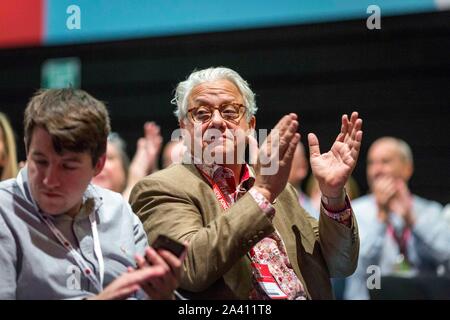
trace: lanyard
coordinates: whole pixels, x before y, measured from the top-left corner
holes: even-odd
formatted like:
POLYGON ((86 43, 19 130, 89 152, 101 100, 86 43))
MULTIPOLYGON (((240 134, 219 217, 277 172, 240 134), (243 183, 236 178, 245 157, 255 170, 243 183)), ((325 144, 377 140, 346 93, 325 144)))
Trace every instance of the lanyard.
MULTIPOLYGON (((228 210, 231 206, 226 200, 226 198, 222 191, 219 187, 217 183, 210 178, 208 174, 199 168, 198 168, 201 173, 212 187, 215 195, 224 210, 228 210)), ((252 248, 247 254, 252 262, 253 260, 254 255, 254 251, 252 248)))
POLYGON ((411 236, 411 230, 408 228, 404 228, 402 232, 401 236, 398 236, 394 229, 394 228, 390 223, 387 228, 388 232, 396 242, 398 244, 400 253, 407 259, 407 245, 409 240, 411 236))
POLYGON ((219 187, 217 183, 212 180, 203 170, 199 169, 199 170, 201 173, 212 187, 216 197, 224 210, 226 210, 230 208, 231 207, 222 191, 219 187))
MULTIPOLYGON (((104 261, 101 249, 97 226, 95 215, 95 210, 89 216, 94 244, 94 252, 97 258, 99 266, 99 271, 100 279, 97 278, 87 263, 73 247, 64 235, 60 232, 49 218, 41 214, 40 215, 43 220, 55 236, 64 247, 72 256, 84 274, 96 288, 100 293, 103 289, 104 269, 104 261)), ((17 177, 17 182, 24 195, 28 193, 25 188, 25 183, 23 177, 24 172, 20 171, 17 177)), ((38 212, 40 212, 37 204, 31 196, 31 198, 34 206, 38 212)))
POLYGON ((93 236, 94 246, 94 252, 98 260, 99 267, 99 271, 100 279, 98 279, 85 260, 75 249, 72 245, 67 239, 47 216, 42 215, 43 220, 55 236, 64 247, 74 259, 84 274, 91 282, 100 293, 103 289, 104 267, 104 262, 100 244, 95 216, 95 212, 92 212, 89 216, 93 236))
MULTIPOLYGON (((219 187, 217 183, 210 178, 209 175, 199 168, 198 168, 201 173, 212 187, 216 197, 224 210, 228 210, 231 206, 227 201, 225 196, 222 191, 219 187)), ((254 260, 255 253, 254 252, 253 247, 247 254, 252 261, 254 260)))
MULTIPOLYGON (((253 247, 247 253, 247 255, 252 262, 251 265, 253 272, 254 270, 255 279, 260 287, 266 294, 270 299, 287 299, 288 297, 281 289, 274 277, 271 273, 267 264, 262 264, 258 261, 253 247)), ((218 185, 215 181, 213 181, 209 175, 199 168, 198 168, 201 173, 212 187, 216 197, 224 210, 226 210, 232 206, 226 199, 227 199, 218 185)), ((281 241, 282 243, 281 237, 277 236, 281 241)), ((283 242, 281 246, 284 246, 283 242)), ((278 233, 275 231, 276 235, 278 233)))

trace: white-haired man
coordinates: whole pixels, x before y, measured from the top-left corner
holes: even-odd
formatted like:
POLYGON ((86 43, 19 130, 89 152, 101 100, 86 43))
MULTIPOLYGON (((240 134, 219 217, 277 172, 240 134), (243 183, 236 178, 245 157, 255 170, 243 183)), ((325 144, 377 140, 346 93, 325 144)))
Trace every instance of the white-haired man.
POLYGON ((408 187, 408 183, 413 173, 413 156, 410 148, 405 141, 392 137, 382 137, 375 141, 369 149, 367 157, 367 178, 371 193, 353 201, 353 207, 358 219, 361 241, 361 245, 358 269, 346 282, 344 298, 349 299, 369 299, 367 279, 374 272, 367 268, 372 265, 380 267, 381 275, 389 275, 399 272, 407 272, 412 275, 418 272, 430 272, 436 275, 436 269, 441 265, 448 263, 450 256, 450 229, 443 219, 442 206, 437 202, 427 200, 411 193, 408 187))
POLYGON ((176 111, 191 161, 169 167, 140 181, 132 191, 130 199, 132 206, 142 220, 149 237, 159 232, 189 243, 187 259, 184 265, 185 274, 181 281, 181 288, 187 297, 209 299, 328 299, 333 297, 329 277, 350 275, 356 267, 359 243, 357 228, 344 186, 356 164, 362 137, 362 122, 355 111, 350 117, 343 115, 341 131, 329 152, 320 154, 318 138, 313 133, 308 136, 312 170, 319 182, 324 195, 321 219, 319 223, 300 207, 295 189, 287 183, 295 148, 299 141, 297 114, 290 113, 282 118, 260 148, 258 161, 253 169, 244 162, 243 148, 248 143, 255 146, 255 139, 249 134, 256 125, 256 106, 253 92, 239 74, 230 69, 221 67, 194 71, 186 81, 179 83, 175 95, 176 111))

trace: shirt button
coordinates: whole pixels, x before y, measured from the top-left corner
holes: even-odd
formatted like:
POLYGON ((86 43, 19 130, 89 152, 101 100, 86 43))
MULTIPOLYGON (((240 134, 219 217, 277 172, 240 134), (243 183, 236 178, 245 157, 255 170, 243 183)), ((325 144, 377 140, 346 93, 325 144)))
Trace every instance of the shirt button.
POLYGON ((253 239, 252 241, 251 239, 246 242, 250 245, 254 244, 253 243, 253 239))
POLYGON ((259 238, 258 235, 254 235, 253 238, 256 242, 259 238))
POLYGON ((258 234, 259 236, 263 236, 264 235, 264 231, 259 231, 258 234))

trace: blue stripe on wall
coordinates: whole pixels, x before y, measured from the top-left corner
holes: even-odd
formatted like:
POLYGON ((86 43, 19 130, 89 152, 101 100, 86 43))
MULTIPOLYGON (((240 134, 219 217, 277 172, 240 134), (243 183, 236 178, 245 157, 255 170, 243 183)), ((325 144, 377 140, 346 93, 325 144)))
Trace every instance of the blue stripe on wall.
POLYGON ((361 18, 367 17, 366 8, 372 4, 380 6, 382 16, 401 14, 435 11, 436 7, 434 0, 289 0, 270 1, 256 0, 138 0, 47 0, 47 15, 44 39, 44 44, 48 45, 124 39, 144 37, 242 29, 260 27, 277 26, 361 18), (66 22, 70 14, 66 13, 67 7, 74 4, 80 6, 81 16, 81 30, 69 30, 66 26, 66 22))

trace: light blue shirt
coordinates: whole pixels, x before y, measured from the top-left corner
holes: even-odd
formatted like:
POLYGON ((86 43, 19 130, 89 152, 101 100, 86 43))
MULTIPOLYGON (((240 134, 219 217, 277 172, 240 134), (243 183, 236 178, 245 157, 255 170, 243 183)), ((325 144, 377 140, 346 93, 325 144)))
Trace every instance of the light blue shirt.
MULTIPOLYGON (((360 249, 358 267, 354 274, 346 280, 344 299, 369 299, 369 293, 366 282, 368 278, 372 273, 368 273, 367 268, 372 265, 379 266, 382 276, 394 273, 398 264, 400 252, 398 244, 388 232, 386 224, 380 222, 377 217, 377 206, 373 195, 367 195, 352 201, 353 210, 358 222, 360 237, 360 249)), ((407 254, 415 272, 431 272, 436 274, 436 270, 439 265, 448 266, 450 259, 450 226, 444 221, 441 204, 413 195, 413 210, 416 222, 411 231, 411 236, 407 243, 407 254)), ((404 226, 404 220, 392 212, 389 216, 391 225, 397 230, 402 230, 404 226)))
POLYGON ((450 203, 448 204, 447 204, 443 210, 443 212, 444 218, 449 225, 450 225, 450 203))
MULTIPOLYGON (((27 169, 23 168, 18 174, 18 178, 0 182, 0 299, 77 299, 97 294, 98 290, 83 274, 73 258, 57 239, 50 229, 43 221, 40 212, 31 195, 27 177, 27 169)), ((104 274, 103 289, 115 279, 127 271, 127 266, 136 267, 134 258, 135 254, 143 255, 148 242, 143 226, 126 201, 119 194, 90 184, 84 194, 82 210, 74 219, 66 215, 49 216, 53 223, 85 260, 99 278, 99 264, 95 254, 93 237, 89 214, 94 210, 102 254, 104 261, 104 274)), ((143 292, 139 292, 135 298, 145 298, 143 292)))
POLYGON ((311 198, 309 197, 304 193, 300 190, 296 189, 298 194, 298 199, 300 204, 303 208, 309 214, 317 220, 319 220, 320 214, 320 210, 316 209, 313 204, 311 198))

